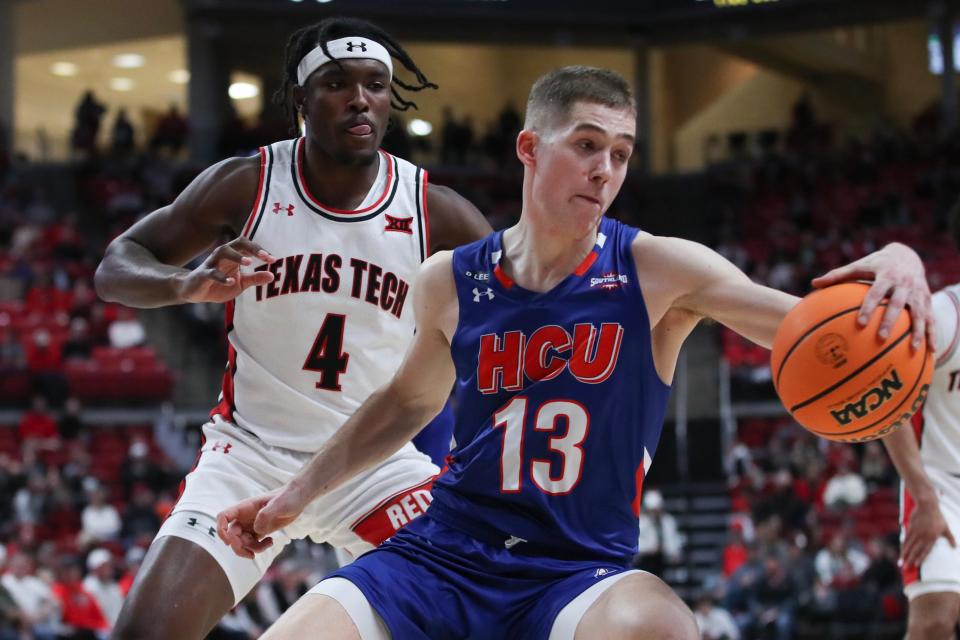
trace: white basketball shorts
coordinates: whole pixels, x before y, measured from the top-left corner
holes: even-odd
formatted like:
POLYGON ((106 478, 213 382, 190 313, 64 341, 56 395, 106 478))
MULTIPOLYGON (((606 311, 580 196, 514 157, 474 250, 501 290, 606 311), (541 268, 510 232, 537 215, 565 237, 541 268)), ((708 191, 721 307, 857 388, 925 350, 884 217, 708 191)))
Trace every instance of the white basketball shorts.
MULTIPOLYGON (((911 600, 919 596, 931 593, 953 592, 960 593, 960 546, 952 548, 947 540, 941 536, 937 541, 928 555, 919 567, 902 567, 905 595, 911 600)), ((928 467, 924 468, 938 493, 940 508, 954 538, 960 539, 960 478, 935 468, 928 467)), ((914 505, 912 498, 907 491, 902 490, 901 501, 901 542, 904 540, 914 505)))
POLYGON ((309 537, 316 542, 327 542, 355 557, 377 546, 405 524, 425 511, 431 499, 430 488, 439 470, 428 458, 409 444, 381 464, 313 502, 292 525, 272 535, 274 545, 251 560, 238 557, 216 534, 216 516, 222 510, 240 501, 280 487, 295 475, 313 454, 274 447, 265 444, 254 435, 217 416, 203 427, 203 444, 195 468, 184 478, 179 499, 156 537, 176 536, 198 544, 210 553, 226 573, 238 604, 262 577, 274 559, 291 540, 309 537))

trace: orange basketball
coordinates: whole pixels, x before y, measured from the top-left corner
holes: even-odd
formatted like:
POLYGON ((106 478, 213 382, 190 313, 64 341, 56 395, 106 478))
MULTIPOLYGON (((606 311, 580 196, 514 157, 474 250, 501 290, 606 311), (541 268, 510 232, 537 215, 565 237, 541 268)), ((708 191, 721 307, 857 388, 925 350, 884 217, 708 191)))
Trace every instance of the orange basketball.
POLYGON ((883 301, 863 329, 857 324, 858 310, 870 286, 860 283, 846 283, 815 291, 807 296, 790 311, 779 326, 772 348, 771 369, 775 388, 783 404, 800 424, 821 437, 844 442, 862 442, 884 436, 907 422, 925 399, 933 371, 933 357, 926 344, 915 351, 911 350, 911 321, 907 312, 901 312, 887 341, 880 340, 877 333, 887 302, 883 301))

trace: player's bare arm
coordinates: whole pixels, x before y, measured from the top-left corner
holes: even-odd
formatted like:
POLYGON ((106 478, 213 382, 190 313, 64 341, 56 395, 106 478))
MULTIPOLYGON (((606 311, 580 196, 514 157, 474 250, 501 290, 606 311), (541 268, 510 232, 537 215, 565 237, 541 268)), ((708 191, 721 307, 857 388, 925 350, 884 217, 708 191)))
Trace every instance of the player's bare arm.
POLYGON ((493 230, 481 213, 472 203, 452 189, 437 185, 429 185, 427 191, 427 200, 431 253, 452 249, 487 236, 493 230))
POLYGON ((240 273, 240 266, 256 258, 269 262, 274 259, 263 248, 241 236, 242 227, 254 203, 259 179, 260 163, 257 157, 228 159, 209 168, 197 177, 174 202, 149 214, 111 242, 96 273, 95 284, 98 295, 103 299, 141 308, 146 308, 200 301, 222 302, 234 298, 247 287, 266 284, 274 278, 271 272, 240 273), (219 244, 201 265, 192 271, 183 268, 184 264, 219 244))
POLYGON ((945 537, 952 546, 956 546, 955 540, 940 509, 937 492, 924 470, 918 445, 912 428, 897 429, 882 440, 898 472, 915 503, 915 507, 907 527, 907 534, 901 547, 901 556, 906 566, 920 566, 940 536, 945 537))
MULTIPOLYGON (((634 254, 652 323, 655 327, 670 309, 682 309, 699 316, 714 319, 761 346, 770 347, 781 320, 798 301, 796 297, 753 282, 734 265, 712 250, 698 243, 676 238, 659 237, 640 233, 634 243, 634 254)), ((903 245, 894 243, 844 268, 836 270, 816 282, 821 286, 858 278, 871 278, 874 282, 861 310, 861 315, 870 316, 883 296, 890 295, 890 301, 881 328, 888 330, 907 300, 914 325, 914 342, 918 345, 930 328, 930 300, 922 263, 913 251, 903 245)))
POLYGON ((388 457, 416 435, 443 407, 455 378, 455 369, 450 353, 450 344, 458 319, 457 299, 451 267, 452 253, 442 252, 426 260, 419 273, 413 295, 418 329, 403 362, 391 382, 373 394, 294 478, 279 490, 241 502, 218 514, 218 531, 221 537, 238 555, 249 557, 272 544, 266 536, 292 522, 311 501, 388 457))

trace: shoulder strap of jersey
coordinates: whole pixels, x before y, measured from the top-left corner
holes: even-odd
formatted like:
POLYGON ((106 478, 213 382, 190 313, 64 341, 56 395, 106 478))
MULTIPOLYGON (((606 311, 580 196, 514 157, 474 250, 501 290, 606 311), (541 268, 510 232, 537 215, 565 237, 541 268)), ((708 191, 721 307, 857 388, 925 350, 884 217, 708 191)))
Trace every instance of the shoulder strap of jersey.
POLYGON ((259 148, 260 165, 259 180, 256 197, 241 234, 249 239, 253 239, 261 221, 267 204, 269 187, 272 174, 274 155, 274 145, 259 148))

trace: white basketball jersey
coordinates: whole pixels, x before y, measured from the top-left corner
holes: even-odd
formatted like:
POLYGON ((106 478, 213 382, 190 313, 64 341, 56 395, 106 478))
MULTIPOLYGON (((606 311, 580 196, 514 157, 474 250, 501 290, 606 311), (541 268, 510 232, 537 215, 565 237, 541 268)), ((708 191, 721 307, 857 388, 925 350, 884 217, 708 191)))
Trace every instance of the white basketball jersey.
POLYGON ((939 291, 933 295, 933 308, 936 330, 935 340, 936 364, 928 395, 919 418, 914 421, 920 445, 921 456, 924 464, 952 474, 960 474, 960 351, 957 346, 960 341, 960 284, 954 284, 939 291))
POLYGON ((304 138, 282 141, 260 149, 261 173, 258 197, 242 233, 279 259, 273 264, 248 267, 275 273, 274 283, 249 288, 227 307, 228 361, 220 402, 213 412, 254 434, 267 444, 300 451, 316 451, 376 389, 387 383, 397 369, 415 330, 411 286, 420 265, 429 252, 426 194, 427 172, 381 150, 379 175, 358 210, 344 211, 325 206, 310 194, 302 168, 304 138))

